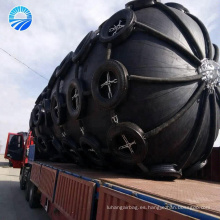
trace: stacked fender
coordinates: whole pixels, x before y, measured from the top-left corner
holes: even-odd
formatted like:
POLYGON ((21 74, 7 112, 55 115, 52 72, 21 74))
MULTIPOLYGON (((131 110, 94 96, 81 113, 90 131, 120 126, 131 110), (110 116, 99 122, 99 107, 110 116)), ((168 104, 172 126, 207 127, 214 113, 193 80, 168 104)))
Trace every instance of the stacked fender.
POLYGON ((204 25, 183 6, 175 3, 164 4, 156 0, 140 0, 127 3, 126 8, 116 13, 99 26, 99 30, 89 32, 81 42, 74 52, 69 53, 55 70, 50 79, 48 85, 39 96, 30 117, 30 127, 35 136, 35 140, 40 151, 55 160, 71 161, 83 165, 107 168, 129 170, 133 172, 141 172, 148 176, 156 178, 179 178, 184 174, 189 174, 201 168, 205 165, 219 131, 220 67, 218 63, 219 54, 218 47, 211 43, 209 35, 204 25))

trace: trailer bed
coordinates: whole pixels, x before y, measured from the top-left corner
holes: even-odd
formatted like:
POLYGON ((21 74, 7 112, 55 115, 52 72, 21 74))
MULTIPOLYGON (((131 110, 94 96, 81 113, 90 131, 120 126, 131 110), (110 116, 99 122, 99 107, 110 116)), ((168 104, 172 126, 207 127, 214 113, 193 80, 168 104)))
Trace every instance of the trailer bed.
POLYGON ((125 193, 129 195, 134 195, 140 199, 144 199, 146 200, 162 206, 171 205, 171 209, 184 214, 188 213, 193 216, 191 212, 204 213, 215 217, 212 219, 220 219, 220 184, 218 183, 203 181, 187 179, 178 179, 174 181, 158 181, 133 177, 129 175, 123 174, 119 174, 106 171, 102 171, 79 167, 73 164, 68 164, 45 162, 37 162, 37 163, 50 168, 59 170, 60 171, 77 177, 86 179, 97 180, 100 185, 125 193), (179 207, 183 207, 180 211, 179 207), (177 210, 175 210, 175 206, 177 210))

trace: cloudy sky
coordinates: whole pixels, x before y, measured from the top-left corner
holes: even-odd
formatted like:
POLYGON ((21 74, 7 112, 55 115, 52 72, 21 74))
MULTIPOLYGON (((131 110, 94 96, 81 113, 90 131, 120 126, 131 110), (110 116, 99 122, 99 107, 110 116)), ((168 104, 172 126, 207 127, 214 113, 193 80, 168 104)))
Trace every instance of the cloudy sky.
MULTIPOLYGON (((29 116, 36 99, 39 94, 47 84, 47 80, 40 77, 23 65, 1 50, 2 49, 23 62, 48 79, 55 68, 62 60, 69 51, 74 51, 76 47, 84 36, 91 30, 96 30, 101 23, 113 14, 124 7, 126 0, 113 0, 109 1, 99 0, 83 0, 85 1, 61 0, 12 0, 8 1, 0 0, 0 6, 1 10, 0 17, 0 104, 0 145, 3 145, 2 152, 3 154, 6 141, 7 133, 9 132, 28 131, 28 126, 29 116), (18 5, 22 5, 28 8, 31 12, 33 17, 33 21, 30 27, 23 32, 17 31, 10 27, 8 20, 8 15, 11 9, 18 5)), ((220 13, 220 0, 214 0, 210 1, 204 0, 174 0, 189 9, 191 13, 200 18, 206 26, 211 36, 212 42, 220 46, 220 13)), ((220 139, 219 137, 216 145, 220 146, 220 139)), ((164 3, 168 1, 161 1, 164 3)))

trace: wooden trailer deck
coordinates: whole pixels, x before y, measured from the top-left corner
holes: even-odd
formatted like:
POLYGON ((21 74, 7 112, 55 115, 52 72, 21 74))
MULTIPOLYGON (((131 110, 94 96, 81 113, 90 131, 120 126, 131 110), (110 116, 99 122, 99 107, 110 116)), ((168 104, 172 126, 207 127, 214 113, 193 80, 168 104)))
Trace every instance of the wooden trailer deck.
MULTIPOLYGON (((129 194, 131 191, 133 195, 137 195, 139 193, 144 195, 142 196, 149 196, 149 201, 159 201, 168 205, 177 205, 178 209, 182 207, 188 209, 192 208, 198 212, 202 212, 217 216, 220 218, 220 185, 219 183, 196 180, 186 179, 178 179, 174 181, 159 181, 139 178, 105 171, 100 171, 86 168, 84 169, 73 164, 66 164, 45 162, 44 165, 45 165, 76 176, 89 178, 94 180, 95 179, 101 182, 100 184, 113 189, 121 188, 126 194, 126 190, 129 194)), ((141 195, 139 197, 141 200, 141 195)))

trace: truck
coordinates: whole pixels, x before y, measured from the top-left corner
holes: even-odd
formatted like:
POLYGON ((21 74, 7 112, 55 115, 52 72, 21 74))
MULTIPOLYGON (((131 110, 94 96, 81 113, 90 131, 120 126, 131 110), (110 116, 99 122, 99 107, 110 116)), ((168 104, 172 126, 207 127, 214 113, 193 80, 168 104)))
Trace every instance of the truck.
POLYGON ((28 201, 30 208, 36 208, 42 206, 52 220, 103 220, 110 219, 115 220, 130 219, 134 220, 155 219, 184 219, 200 219, 215 220, 220 219, 220 184, 216 182, 198 180, 194 179, 177 179, 174 181, 158 181, 151 179, 145 179, 140 176, 134 176, 123 173, 99 170, 87 167, 82 168, 75 164, 69 163, 61 163, 38 160, 35 154, 35 147, 32 135, 30 131, 23 146, 20 141, 13 141, 14 140, 24 140, 23 134, 19 133, 9 133, 6 148, 6 156, 13 162, 13 167, 20 168, 20 188, 25 191, 25 199, 28 201), (14 143, 13 149, 18 152, 12 154, 10 153, 12 141, 14 143), (24 156, 18 158, 19 153, 24 156), (20 149, 22 145, 23 153, 20 149))

